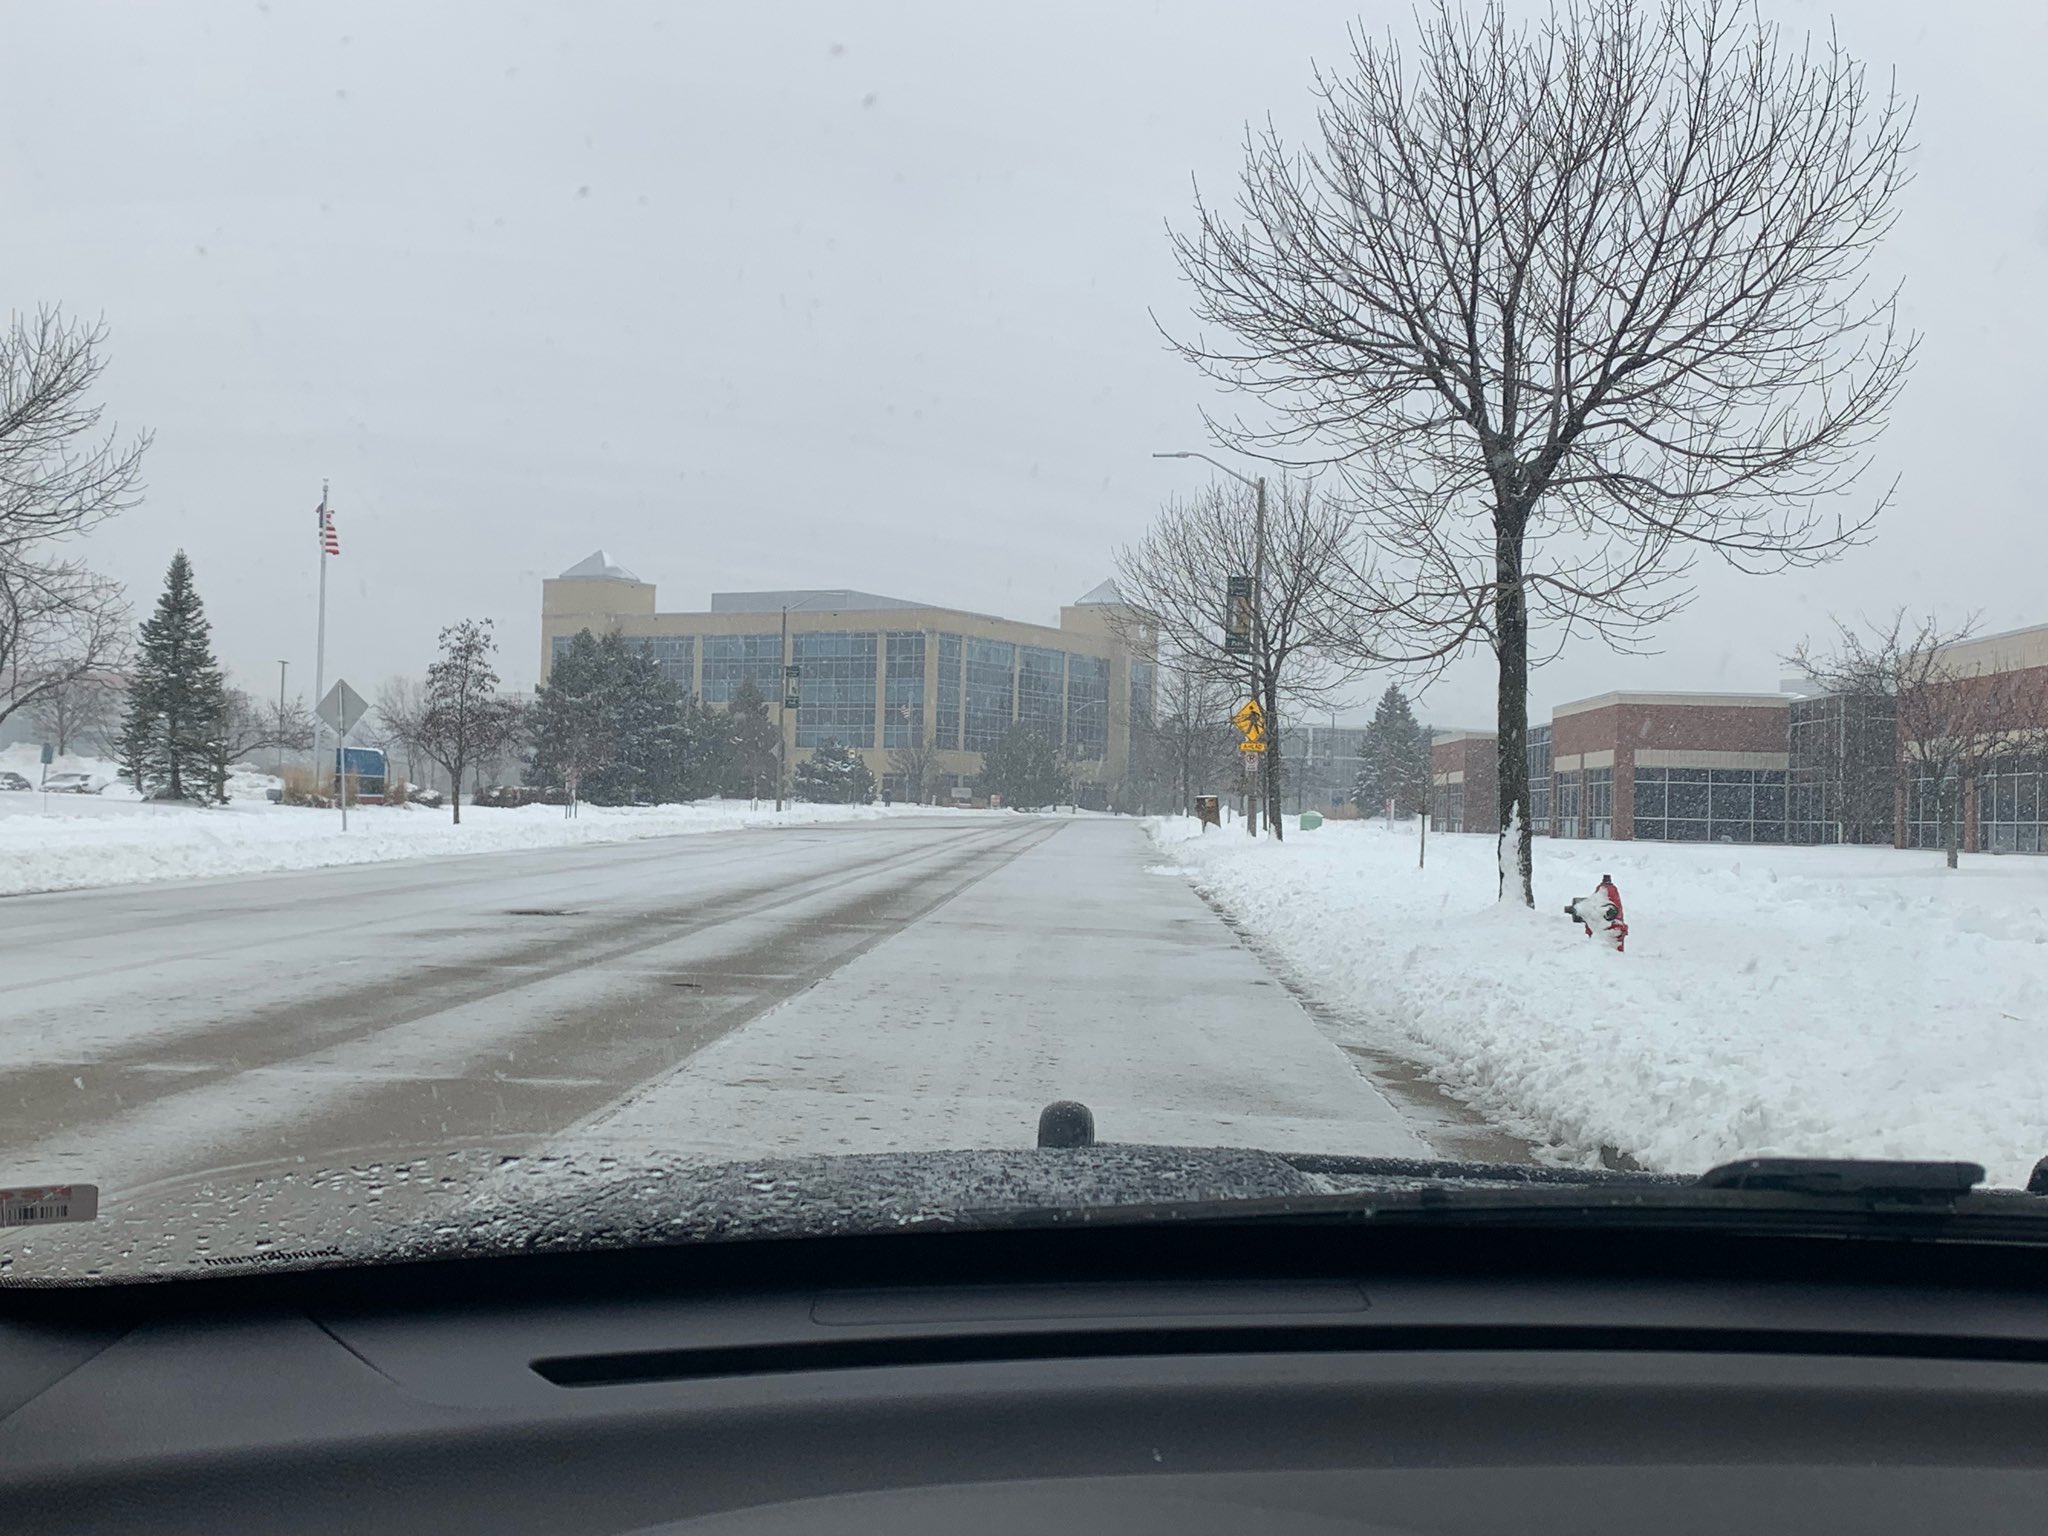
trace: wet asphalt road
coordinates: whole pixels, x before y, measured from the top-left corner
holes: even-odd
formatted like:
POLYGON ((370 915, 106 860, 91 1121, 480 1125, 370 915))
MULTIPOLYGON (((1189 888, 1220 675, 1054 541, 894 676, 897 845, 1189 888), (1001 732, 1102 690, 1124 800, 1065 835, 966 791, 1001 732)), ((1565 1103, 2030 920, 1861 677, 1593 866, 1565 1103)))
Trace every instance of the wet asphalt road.
POLYGON ((1058 832, 1055 821, 901 819, 70 892, 0 901, 0 1184, 47 1178, 98 1181, 110 1195, 186 1174, 297 1159, 333 1162, 385 1150, 488 1141, 531 1145, 587 1116, 841 967, 1058 832))

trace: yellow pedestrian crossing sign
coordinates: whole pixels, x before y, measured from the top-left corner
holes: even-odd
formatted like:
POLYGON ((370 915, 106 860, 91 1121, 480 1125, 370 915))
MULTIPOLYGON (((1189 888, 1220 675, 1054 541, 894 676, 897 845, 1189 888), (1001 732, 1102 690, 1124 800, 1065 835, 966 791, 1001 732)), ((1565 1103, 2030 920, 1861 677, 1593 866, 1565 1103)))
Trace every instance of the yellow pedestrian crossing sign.
POLYGON ((1266 748, 1266 721, 1265 712, 1256 699, 1246 699, 1232 715, 1232 721, 1243 737, 1239 750, 1249 752, 1263 752, 1266 748))

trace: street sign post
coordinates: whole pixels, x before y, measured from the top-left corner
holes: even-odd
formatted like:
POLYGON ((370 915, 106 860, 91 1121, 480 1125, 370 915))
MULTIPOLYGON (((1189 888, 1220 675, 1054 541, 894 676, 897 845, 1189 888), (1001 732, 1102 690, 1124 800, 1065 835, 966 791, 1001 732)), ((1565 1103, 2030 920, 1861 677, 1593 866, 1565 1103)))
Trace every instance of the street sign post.
POLYGON ((347 792, 345 746, 348 735, 370 707, 344 680, 338 680, 316 707, 316 717, 336 733, 336 757, 337 799, 340 805, 342 830, 347 830, 347 792))
POLYGON ((784 667, 784 708, 793 710, 800 707, 800 684, 801 668, 796 665, 789 665, 784 667))

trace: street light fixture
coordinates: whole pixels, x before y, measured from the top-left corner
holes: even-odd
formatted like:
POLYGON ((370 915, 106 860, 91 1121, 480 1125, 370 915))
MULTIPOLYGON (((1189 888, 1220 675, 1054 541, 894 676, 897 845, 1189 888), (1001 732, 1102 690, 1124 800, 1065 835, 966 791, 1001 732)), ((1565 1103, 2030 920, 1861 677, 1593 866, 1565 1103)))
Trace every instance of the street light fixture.
MULTIPOLYGON (((1255 491, 1254 564, 1251 612, 1253 631, 1253 646, 1249 663, 1252 697, 1265 709, 1269 701, 1260 698, 1260 670, 1257 658, 1263 635, 1262 612, 1265 549, 1266 481, 1264 476, 1249 477, 1202 451, 1183 450, 1168 452, 1155 452, 1152 457, 1162 459, 1199 459, 1255 491)), ((1264 802, 1269 825, 1277 811, 1269 797, 1272 780, 1270 765, 1262 761, 1259 776, 1261 784, 1260 802, 1264 802)), ((1259 831, 1254 817, 1248 817, 1248 831, 1255 837, 1259 831)))

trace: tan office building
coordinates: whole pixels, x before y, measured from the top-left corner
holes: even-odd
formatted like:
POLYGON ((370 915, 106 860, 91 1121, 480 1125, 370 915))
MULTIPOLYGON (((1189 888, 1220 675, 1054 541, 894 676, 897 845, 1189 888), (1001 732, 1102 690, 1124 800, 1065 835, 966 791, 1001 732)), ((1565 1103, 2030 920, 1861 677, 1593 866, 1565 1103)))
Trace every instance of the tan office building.
POLYGON ((1039 727, 1066 750, 1081 803, 1107 809, 1129 764, 1132 719, 1151 717, 1157 649, 1149 629, 1136 629, 1113 584, 1107 581, 1062 609, 1057 629, 846 589, 714 593, 708 612, 658 612, 654 585, 639 580, 600 551, 543 584, 541 677, 581 629, 643 640, 674 682, 709 705, 720 706, 749 678, 782 720, 789 764, 828 740, 856 749, 883 787, 903 793, 891 754, 921 745, 933 748, 938 797, 972 798, 984 751, 1018 723, 1039 727), (798 708, 780 708, 788 667, 797 668, 798 708))

